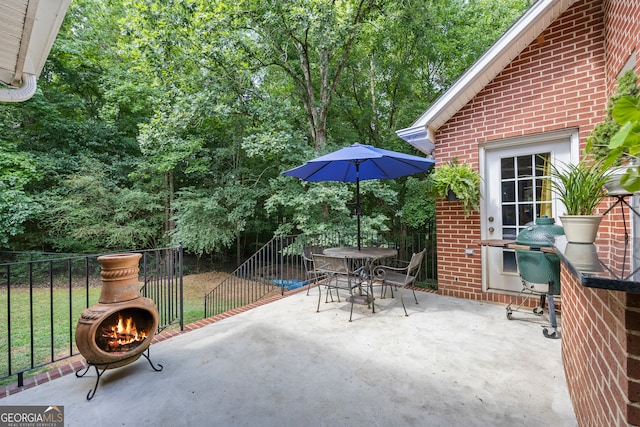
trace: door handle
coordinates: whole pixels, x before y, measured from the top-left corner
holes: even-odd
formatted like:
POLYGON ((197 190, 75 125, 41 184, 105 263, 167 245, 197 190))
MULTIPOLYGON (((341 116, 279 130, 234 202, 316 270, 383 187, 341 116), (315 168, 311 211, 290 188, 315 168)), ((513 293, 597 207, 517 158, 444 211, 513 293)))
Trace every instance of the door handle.
POLYGON ((495 231, 494 228, 495 227, 489 227, 488 230, 491 234, 492 233, 495 231))

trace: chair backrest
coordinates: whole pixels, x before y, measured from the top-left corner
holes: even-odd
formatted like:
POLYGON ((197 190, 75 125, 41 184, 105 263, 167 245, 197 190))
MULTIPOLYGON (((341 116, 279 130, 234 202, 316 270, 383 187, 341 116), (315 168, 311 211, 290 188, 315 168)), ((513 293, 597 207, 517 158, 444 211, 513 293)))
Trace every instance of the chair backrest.
POLYGON ((315 254, 323 254, 324 250, 323 246, 314 245, 316 246, 303 246, 302 251, 303 258, 304 258, 309 261, 312 261, 312 255, 315 254))
POLYGON ((319 272, 339 274, 348 275, 350 272, 348 265, 347 258, 345 257, 337 257, 319 254, 312 254, 314 265, 314 269, 319 272))
POLYGON ((427 249, 425 249, 418 253, 413 253, 412 257, 408 266, 407 271, 408 275, 416 276, 420 270, 422 263, 426 250, 427 249))

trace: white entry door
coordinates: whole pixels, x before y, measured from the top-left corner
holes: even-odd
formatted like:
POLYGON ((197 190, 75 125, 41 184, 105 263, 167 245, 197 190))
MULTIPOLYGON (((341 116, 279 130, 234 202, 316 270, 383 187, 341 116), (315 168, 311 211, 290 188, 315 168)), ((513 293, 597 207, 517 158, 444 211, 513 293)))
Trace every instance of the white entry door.
MULTIPOLYGON (((574 132, 564 131, 541 136, 503 142, 485 146, 481 150, 481 154, 484 158, 484 209, 481 217, 482 223, 481 232, 484 240, 515 240, 518 234, 527 224, 544 215, 555 218, 558 224, 556 202, 551 194, 545 161, 570 163, 572 159, 572 146, 577 147, 577 138, 574 132)), ((501 247, 484 246, 483 251, 483 289, 499 291, 519 291, 522 287, 521 279, 517 270, 515 250, 501 247)))

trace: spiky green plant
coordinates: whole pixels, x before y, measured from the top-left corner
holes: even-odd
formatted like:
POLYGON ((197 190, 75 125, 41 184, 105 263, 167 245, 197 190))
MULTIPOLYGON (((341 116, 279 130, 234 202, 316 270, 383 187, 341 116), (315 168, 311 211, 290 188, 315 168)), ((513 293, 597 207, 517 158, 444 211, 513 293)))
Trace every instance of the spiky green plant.
POLYGON ((576 164, 564 164, 562 168, 551 163, 550 173, 552 190, 564 204, 567 210, 567 215, 593 215, 595 210, 602 200, 608 194, 604 186, 610 179, 606 171, 602 166, 602 161, 588 161, 584 160, 576 164))

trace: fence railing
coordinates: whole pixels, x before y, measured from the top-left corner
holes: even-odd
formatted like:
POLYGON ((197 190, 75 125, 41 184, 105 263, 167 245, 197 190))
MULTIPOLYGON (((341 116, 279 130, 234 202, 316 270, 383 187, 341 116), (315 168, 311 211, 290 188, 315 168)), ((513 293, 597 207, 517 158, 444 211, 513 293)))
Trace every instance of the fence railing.
MULTIPOLYGON (((16 374, 19 385, 23 380, 23 376, 27 372, 79 354, 75 345, 75 328, 83 310, 98 302, 101 285, 99 255, 66 255, 47 253, 13 253, 2 253, 3 260, 9 260, 0 264, 0 381, 16 374)), ((136 251, 143 254, 140 267, 141 295, 154 300, 159 312, 159 330, 175 324, 183 326, 183 255, 182 246, 136 251)))
MULTIPOLYGON (((274 237, 234 271, 214 289, 204 296, 204 318, 211 316, 260 300, 265 297, 307 285, 307 267, 301 254, 304 246, 336 247, 341 246, 357 246, 356 237, 353 233, 336 234, 281 236, 274 237)), ((417 281, 423 283, 436 280, 435 229, 428 229, 426 233, 415 233, 403 236, 378 234, 362 235, 361 246, 393 247, 398 250, 398 259, 409 260, 412 253, 426 249, 423 266, 417 281)))

